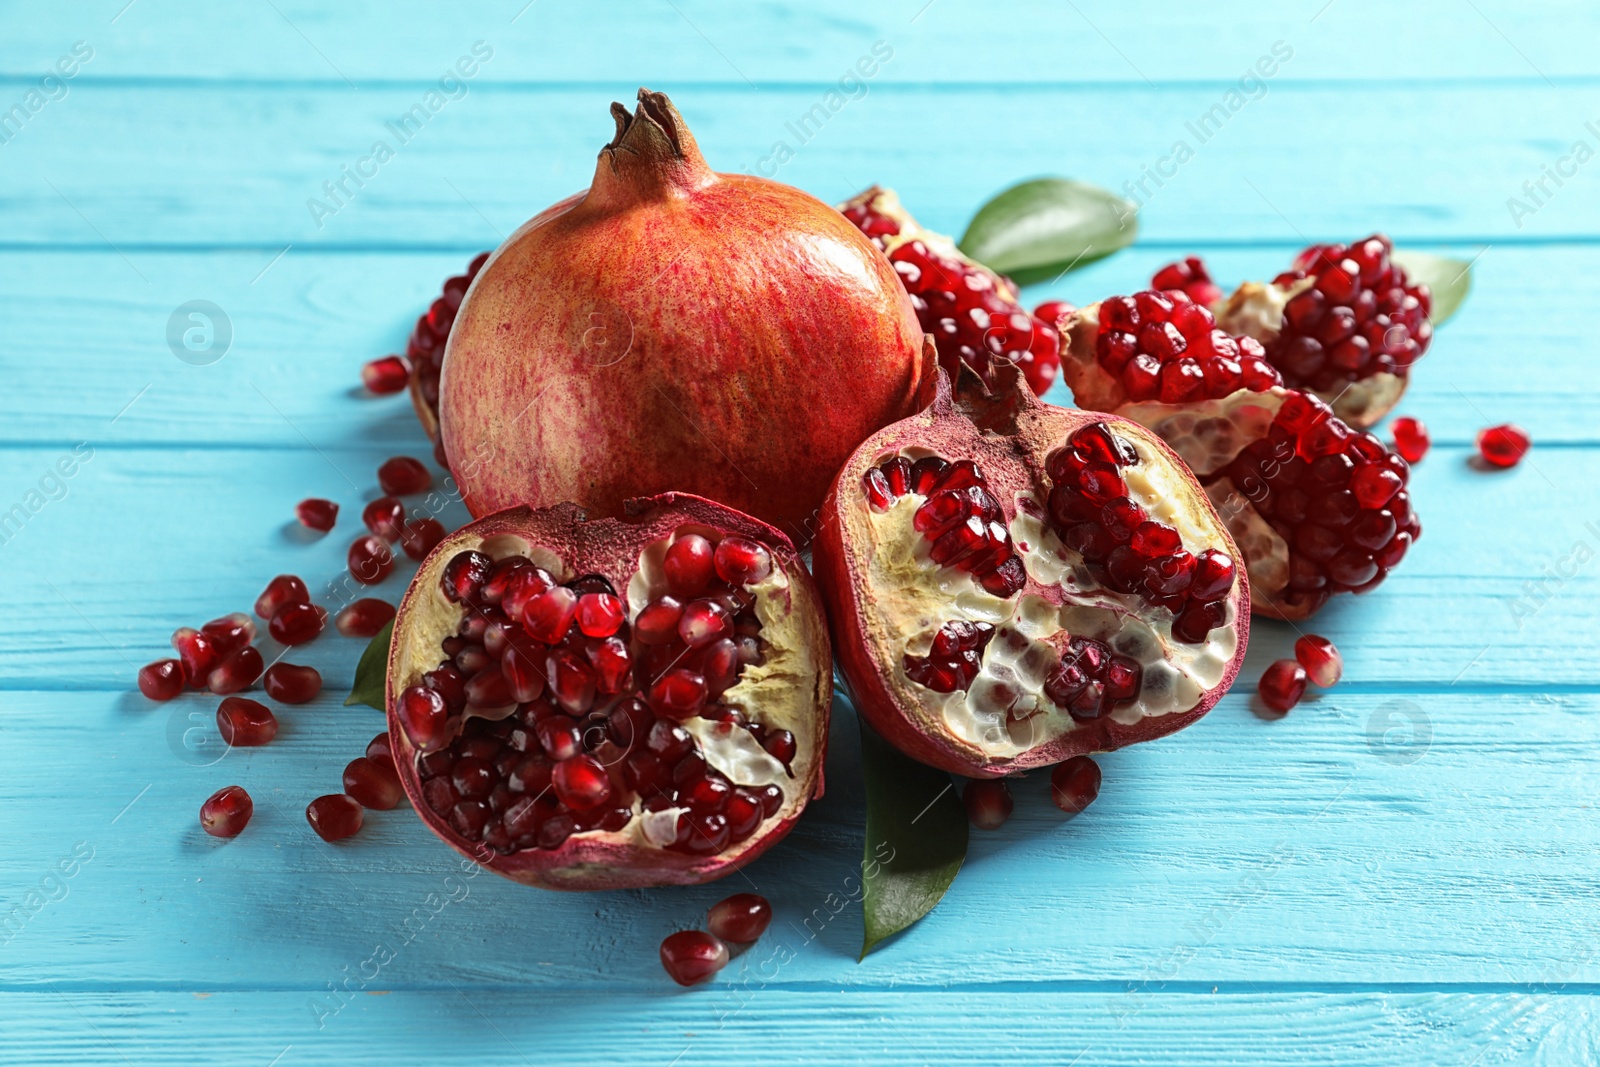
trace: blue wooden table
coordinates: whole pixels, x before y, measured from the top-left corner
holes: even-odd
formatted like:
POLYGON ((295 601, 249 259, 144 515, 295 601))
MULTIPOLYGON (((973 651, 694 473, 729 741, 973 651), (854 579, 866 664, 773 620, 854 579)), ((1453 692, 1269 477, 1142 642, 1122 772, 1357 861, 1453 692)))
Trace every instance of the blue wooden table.
MULTIPOLYGON (((1600 613, 1600 363, 1595 342, 1600 286, 1600 8, 1574 0, 1289 0, 1274 4, 843 2, 780 4, 245 0, 225 7, 160 0, 0 4, 0 512, 23 506, 0 547, 0 1061, 7 1063, 916 1063, 1579 1064, 1600 1060, 1600 688, 1590 676, 1600 613), (559 896, 464 872, 406 808, 373 816, 361 836, 331 847, 309 833, 301 812, 380 725, 376 712, 343 706, 359 644, 330 633, 295 656, 325 672, 324 696, 285 714, 277 743, 218 757, 208 700, 150 705, 132 683, 174 628, 247 606, 273 573, 332 583, 381 459, 428 452, 406 400, 361 397, 359 364, 398 346, 442 279, 541 207, 585 185, 611 124, 605 108, 642 85, 670 92, 718 169, 764 171, 834 202, 875 181, 894 186, 928 225, 957 233, 981 200, 1015 179, 1051 172, 1140 192, 1142 238, 1133 249, 1035 293, 1084 301, 1136 287, 1160 262, 1198 251, 1224 281, 1273 275, 1302 244, 1387 231, 1403 246, 1475 260, 1475 292, 1421 365, 1402 410, 1427 421, 1437 442, 1413 481, 1427 536, 1378 592, 1330 606, 1314 625, 1344 650, 1347 682, 1275 722, 1256 716, 1247 695, 1262 667, 1290 649, 1292 627, 1258 623, 1240 690, 1185 733, 1107 757, 1099 803, 1065 824, 1035 774, 1002 832, 978 836, 955 888, 932 916, 861 963, 855 883, 863 826, 854 721, 837 716, 825 797, 780 848, 722 886, 559 896), (774 929, 709 987, 679 991, 654 962, 658 942, 727 892, 754 886, 776 902, 774 929), (1491 476, 1467 465, 1476 429, 1510 419, 1532 431, 1536 449, 1517 470, 1491 476), (256 796, 255 822, 231 843, 207 839, 195 822, 200 799, 234 781, 256 796), (878 44, 891 56, 803 139, 790 129, 878 44), (291 526, 292 503, 310 494, 342 502, 341 534, 307 541, 291 526), (220 308, 206 358, 176 356, 191 300, 220 308), (442 95, 404 141, 388 128, 433 91, 442 95), (440 81, 477 47, 473 76, 440 81)), ((378 592, 395 600, 409 575, 403 567, 378 592)))

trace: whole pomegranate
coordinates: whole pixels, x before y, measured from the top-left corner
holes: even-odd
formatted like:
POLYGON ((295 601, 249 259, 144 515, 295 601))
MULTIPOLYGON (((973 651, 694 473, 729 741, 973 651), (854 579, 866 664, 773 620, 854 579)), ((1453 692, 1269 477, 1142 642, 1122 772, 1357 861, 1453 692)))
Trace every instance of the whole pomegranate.
POLYGON ((387 680, 390 748, 404 789, 429 829, 453 847, 508 878, 550 889, 600 889, 708 882, 753 859, 783 836, 820 786, 833 673, 820 598, 788 538, 764 523, 696 496, 667 494, 629 503, 622 517, 589 520, 578 505, 510 509, 475 521, 449 537, 422 563, 395 617, 387 680))
POLYGON ((1018 303, 1016 289, 1009 280, 964 255, 948 236, 924 229, 901 204, 894 191, 875 186, 839 206, 842 213, 885 251, 907 289, 923 330, 935 340, 941 365, 953 379, 964 362, 990 387, 995 383, 992 368, 998 361, 1017 364, 1035 395, 1044 395, 1059 374, 1059 334, 1054 321, 1031 315, 1018 303))
POLYGON ((1124 418, 1045 405, 1019 385, 1016 366, 996 366, 998 392, 988 394, 968 369, 954 393, 942 378, 930 409, 870 436, 843 467, 826 503, 813 561, 834 624, 839 663, 862 712, 877 731, 913 758, 968 777, 993 778, 1169 734, 1205 714, 1227 689, 1243 660, 1249 629, 1249 586, 1230 535, 1190 472, 1155 435, 1124 418))
POLYGON ((443 445, 470 510, 479 517, 512 505, 573 501, 615 515, 625 499, 673 490, 704 495, 773 523, 801 540, 841 461, 869 433, 908 414, 927 374, 917 319, 892 267, 870 241, 832 208, 791 187, 748 175, 713 173, 668 97, 641 89, 636 112, 613 104, 617 135, 601 152, 592 186, 526 223, 482 265, 450 328, 439 389, 443 445))
POLYGON ((1357 432, 1315 395, 1284 387, 1261 342, 1226 332, 1207 308, 1193 301, 1182 288, 1109 298, 1078 311, 1065 321, 1064 375, 1081 407, 1123 415, 1154 431, 1180 454, 1199 478, 1245 554, 1254 610, 1282 619, 1307 618, 1336 593, 1372 590, 1400 561, 1422 530, 1406 489, 1410 465, 1373 434, 1357 432))

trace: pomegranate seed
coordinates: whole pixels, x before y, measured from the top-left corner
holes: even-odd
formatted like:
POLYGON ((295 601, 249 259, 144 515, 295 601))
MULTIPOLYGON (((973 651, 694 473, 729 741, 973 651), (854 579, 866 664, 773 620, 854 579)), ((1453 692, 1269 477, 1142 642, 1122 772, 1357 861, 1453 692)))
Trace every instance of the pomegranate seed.
POLYGON ((713 547, 708 539, 697 534, 679 536, 668 548, 663 561, 663 568, 670 591, 676 596, 686 598, 698 596, 705 590, 715 576, 713 547))
POLYGON ((345 792, 363 807, 376 810, 390 810, 398 805, 403 795, 403 789, 392 760, 386 758, 378 759, 364 756, 351 761, 343 771, 343 784, 345 792))
POLYGON ((322 688, 322 677, 314 667, 300 666, 279 662, 266 669, 263 679, 263 687, 268 695, 279 702, 287 704, 304 704, 315 698, 322 688))
POLYGON ((586 593, 578 599, 576 618, 580 629, 587 637, 606 638, 616 633, 625 619, 625 611, 622 601, 614 595, 603 593, 586 593))
POLYGON ((787 767, 792 763, 797 753, 797 744, 794 736, 789 730, 769 730, 762 742, 763 746, 768 753, 787 767))
POLYGON ((662 645, 676 639, 683 608, 680 602, 669 596, 661 596, 645 606, 635 618, 633 625, 634 634, 640 642, 649 645, 662 645))
POLYGON ((734 586, 744 586, 760 582, 770 575, 772 568, 771 553, 763 545, 741 537, 731 536, 725 538, 717 545, 713 555, 714 566, 717 573, 723 580, 734 586))
POLYGON ((651 689, 649 703, 658 714, 676 719, 686 719, 697 715, 704 705, 707 693, 704 677, 685 669, 679 668, 668 671, 651 689))
POLYGON ((1033 316, 1043 322, 1059 328, 1063 325, 1063 320, 1075 313, 1079 309, 1074 305, 1065 301, 1056 300, 1042 303, 1034 309, 1033 316))
POLYGON ((444 695, 434 689, 414 685, 404 689, 396 706, 397 717, 407 737, 418 750, 424 753, 433 752, 443 748, 450 739, 448 728, 449 710, 444 695))
POLYGON ((724 967, 728 961, 727 945, 713 935, 697 930, 688 930, 669 935, 660 945, 660 956, 664 969, 678 985, 688 987, 704 982, 724 967))
POLYGON ((210 673, 221 660, 222 656, 212 636, 185 626, 174 632, 171 643, 179 655, 185 679, 189 685, 199 687, 205 685, 210 673))
POLYGON ((441 577, 441 588, 448 601, 476 605, 494 564, 484 553, 473 550, 468 550, 457 554, 448 563, 441 577))
POLYGON ((201 627, 201 632, 210 637, 220 656, 225 657, 252 643, 256 635, 256 627, 254 621, 248 616, 242 613, 234 613, 212 620, 201 627))
POLYGON ((1052 801, 1063 811, 1069 814, 1075 814, 1084 810, 1097 798, 1101 782, 1101 770, 1096 762, 1088 756, 1076 756, 1056 766, 1051 773, 1052 801))
POLYGON ((1477 437, 1477 447, 1484 461, 1491 466, 1499 468, 1511 468, 1521 461, 1532 441, 1526 431, 1513 424, 1503 424, 1480 431, 1477 437))
POLYGON ((360 371, 363 383, 370 392, 377 395, 388 395, 400 392, 407 387, 410 375, 410 368, 401 356, 390 355, 365 363, 360 371))
POLYGON ((385 601, 374 598, 363 598, 354 602, 341 611, 336 619, 336 627, 341 634, 347 637, 372 638, 395 616, 395 608, 385 601))
POLYGON ((571 627, 576 616, 578 597, 572 590, 562 586, 557 586, 532 598, 524 607, 521 620, 523 627, 530 636, 547 644, 556 644, 563 638, 571 627))
POLYGON ((179 659, 165 659, 153 662, 139 669, 137 677, 138 688, 147 698, 157 701, 166 701, 174 698, 181 693, 185 685, 183 666, 179 659))
POLYGON ((414 560, 422 560, 447 537, 448 532, 443 524, 431 517, 423 517, 410 520, 405 525, 400 538, 403 550, 407 556, 414 560))
POLYGON ((397 456, 386 461, 377 469, 378 484, 385 494, 392 496, 404 496, 419 493, 428 489, 432 483, 431 475, 421 461, 411 457, 397 456))
POLYGON ((309 603, 310 599, 307 587, 301 579, 292 575, 279 575, 272 580, 257 600, 254 607, 255 614, 263 619, 269 620, 285 605, 291 603, 309 603))
POLYGON ((1216 303, 1222 296, 1220 288, 1214 284, 1202 259, 1197 256, 1191 256, 1182 261, 1169 264, 1156 272, 1152 279, 1152 288, 1165 291, 1176 290, 1185 293, 1195 304, 1208 306, 1216 303))
POLYGON ((711 934, 725 942, 743 944, 755 942, 767 928, 772 918, 771 904, 762 896, 752 893, 739 893, 731 896, 713 905, 708 914, 708 928, 711 934))
POLYGON ((364 753, 368 758, 382 761, 387 760, 392 766, 393 760, 390 738, 388 732, 377 734, 368 745, 364 753))
POLYGON ((359 831, 363 824, 363 808, 353 797, 343 794, 330 794, 318 797, 309 804, 306 813, 307 819, 313 830, 325 841, 334 842, 351 836, 359 831))
POLYGON ((732 623, 727 610, 720 603, 710 600, 697 600, 686 605, 679 620, 678 633, 681 640, 691 648, 701 648, 732 632, 732 623))
POLYGON ((255 700, 230 695, 221 702, 217 711, 217 724, 223 740, 231 746, 256 747, 268 744, 275 737, 278 727, 277 719, 266 706, 255 700))
POLYGON ((337 504, 329 500, 318 498, 307 498, 297 504, 295 510, 298 521, 304 526, 313 530, 324 532, 332 529, 335 524, 339 508, 337 504))
POLYGON ((1391 428, 1393 433, 1395 450, 1409 463, 1415 464, 1425 456, 1431 444, 1431 438, 1425 426, 1420 420, 1410 417, 1400 417, 1394 421, 1391 428))
POLYGON ((204 802, 200 810, 200 821, 205 832, 215 837, 230 838, 237 836, 247 825, 253 813, 253 802, 244 788, 236 784, 217 791, 204 802))
POLYGON ((369 535, 356 538, 347 553, 347 563, 350 574, 359 582, 369 585, 381 583, 394 569, 394 557, 390 545, 380 537, 369 535))
POLYGON ((962 798, 971 824, 983 830, 995 830, 1005 823, 1013 811, 1014 804, 1008 784, 1002 779, 970 780, 964 789, 962 798))
POLYGON ((1270 708, 1284 714, 1298 703, 1305 691, 1308 679, 1306 671, 1297 660, 1281 659, 1271 664, 1263 673, 1258 684, 1258 692, 1263 702, 1270 708))
POLYGON ((403 503, 393 496, 382 496, 368 503, 362 511, 363 522, 372 533, 392 543, 400 540, 405 525, 405 511, 403 503))
POLYGON ((552 785, 558 798, 562 803, 575 810, 587 810, 599 807, 611 799, 612 791, 611 783, 604 767, 592 755, 578 755, 563 760, 556 764, 552 774, 552 785))
POLYGON ((262 674, 264 662, 260 653, 255 647, 245 647, 226 658, 207 674, 206 686, 213 694, 224 695, 242 691, 255 682, 262 674))
POLYGON ((1304 668, 1309 680, 1321 688, 1332 688, 1342 677, 1342 657, 1332 642, 1318 635, 1306 635, 1297 640, 1294 647, 1296 660, 1304 668))
POLYGON ((285 645, 294 646, 309 642, 321 633, 325 625, 327 614, 326 609, 307 603, 292 603, 284 606, 272 618, 268 626, 269 635, 275 640, 285 645))

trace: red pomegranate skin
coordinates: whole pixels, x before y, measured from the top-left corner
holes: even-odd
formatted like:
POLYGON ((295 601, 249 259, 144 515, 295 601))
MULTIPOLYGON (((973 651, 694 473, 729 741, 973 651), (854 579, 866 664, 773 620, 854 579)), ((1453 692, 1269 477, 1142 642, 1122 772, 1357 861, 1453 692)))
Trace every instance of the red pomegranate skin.
POLYGON ((750 175, 713 173, 667 97, 641 90, 639 109, 631 116, 617 104, 618 138, 601 152, 591 189, 533 218, 495 252, 474 281, 451 330, 441 378, 441 421, 445 449, 470 511, 477 517, 519 504, 545 505, 570 499, 603 514, 618 514, 623 500, 668 491, 693 492, 755 515, 801 542, 835 471, 860 439, 911 412, 928 369, 921 355, 921 330, 905 292, 884 255, 835 209, 791 187, 750 175))
POLYGON ((397 611, 387 670, 388 740, 406 796, 429 829, 454 849, 496 873, 526 885, 563 890, 597 890, 700 883, 715 880, 754 860, 786 835, 811 799, 821 796, 833 678, 830 641, 820 596, 793 545, 775 528, 701 497, 673 493, 627 502, 622 518, 589 518, 583 509, 570 503, 539 510, 519 506, 477 520, 446 538, 421 565, 397 611), (787 603, 801 641, 809 648, 817 670, 793 680, 800 697, 816 710, 811 735, 794 766, 793 786, 786 786, 783 806, 751 837, 714 856, 627 845, 612 834, 575 833, 556 849, 527 849, 500 855, 480 843, 465 844, 427 803, 417 766, 418 750, 401 725, 395 709, 401 690, 436 661, 439 635, 454 630, 456 610, 443 630, 438 584, 447 562, 465 548, 490 545, 509 538, 551 550, 578 573, 601 574, 623 591, 639 565, 640 549, 684 527, 700 526, 762 542, 789 580, 787 603))
MULTIPOLYGON (((1137 424, 1120 417, 1045 404, 1019 383, 990 394, 971 372, 963 371, 953 399, 949 383, 940 373, 933 402, 925 411, 868 437, 840 471, 823 508, 812 569, 827 601, 839 670, 848 682, 857 708, 877 732, 907 755, 928 765, 973 778, 997 778, 1061 762, 1075 756, 1110 750, 1172 734, 1204 716, 1229 689, 1243 663, 1249 635, 1249 583, 1242 565, 1230 596, 1237 647, 1221 678, 1190 710, 1143 718, 1129 726, 1105 715, 1005 760, 994 758, 931 721, 915 687, 901 682, 876 656, 882 627, 868 598, 867 561, 856 543, 845 543, 850 525, 841 510, 860 507, 862 475, 881 458, 909 445, 930 449, 948 459, 974 458, 1005 508, 1008 525, 1015 512, 1014 493, 1039 487, 1047 454, 1083 425, 1102 421, 1124 437, 1137 439, 1168 461, 1186 487, 1185 496, 1195 512, 1221 528, 1221 521, 1187 467, 1163 441, 1137 424)), ((1037 595, 1060 604, 1062 593, 1030 577, 1018 596, 1037 595)), ((1236 561, 1244 559, 1222 534, 1236 561)), ((1003 368, 1002 375, 1018 375, 1014 368, 1003 368)))

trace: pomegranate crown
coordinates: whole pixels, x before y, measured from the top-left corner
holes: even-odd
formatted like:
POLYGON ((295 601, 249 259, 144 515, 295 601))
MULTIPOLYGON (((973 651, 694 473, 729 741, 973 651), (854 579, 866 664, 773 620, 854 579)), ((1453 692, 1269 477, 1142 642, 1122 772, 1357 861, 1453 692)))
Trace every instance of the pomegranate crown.
POLYGON ((716 180, 683 119, 666 94, 639 88, 637 107, 631 112, 620 101, 610 104, 617 129, 611 141, 601 150, 590 196, 606 203, 616 199, 652 199, 688 191, 716 180))

